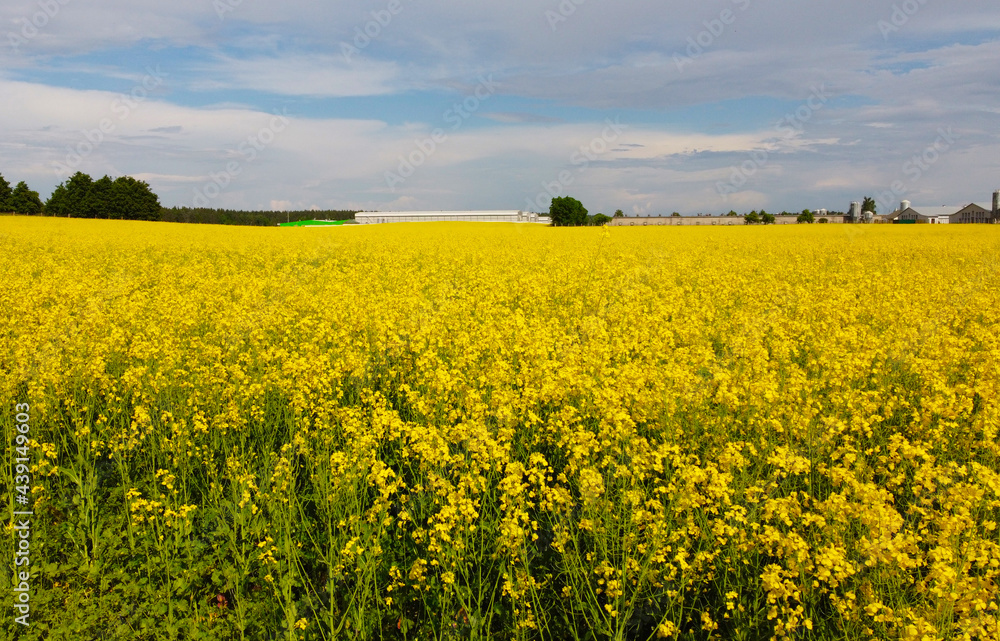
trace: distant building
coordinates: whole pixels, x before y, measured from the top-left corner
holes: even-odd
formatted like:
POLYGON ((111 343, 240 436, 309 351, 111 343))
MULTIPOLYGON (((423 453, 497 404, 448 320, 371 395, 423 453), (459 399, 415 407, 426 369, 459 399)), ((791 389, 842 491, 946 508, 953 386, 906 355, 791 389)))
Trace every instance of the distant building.
POLYGON ((867 224, 888 222, 885 215, 878 215, 871 211, 866 210, 862 212, 862 203, 856 201, 851 203, 848 213, 843 216, 843 222, 848 223, 867 223, 867 224))
POLYGON ((988 224, 993 222, 994 218, 994 214, 990 209, 983 205, 972 203, 950 215, 950 222, 953 224, 988 224))
MULTIPOLYGON (((661 217, 626 217, 614 218, 607 224, 613 226, 741 226, 745 224, 744 216, 665 216, 661 217)), ((798 215, 783 216, 775 215, 775 224, 798 224, 798 215)), ((824 215, 829 223, 843 223, 845 218, 843 215, 824 215)), ((815 216, 817 222, 821 216, 815 216)))
POLYGON ((988 224, 993 221, 993 213, 981 205, 972 203, 963 207, 954 205, 942 207, 923 207, 917 208, 910 205, 900 208, 885 217, 888 222, 899 224, 907 224, 954 225, 979 223, 988 224))
POLYGON ((537 223, 550 223, 550 218, 535 213, 512 210, 502 211, 405 211, 383 212, 360 212, 355 215, 355 220, 360 224, 375 224, 405 222, 438 222, 449 221, 482 222, 537 223))
POLYGON ((744 225, 744 220, 742 216, 731 217, 727 216, 664 216, 662 217, 624 217, 614 218, 607 224, 611 226, 681 226, 744 225))
POLYGON ((851 203, 847 213, 845 216, 845 222, 852 223, 858 223, 871 222, 870 220, 866 220, 861 211, 862 203, 858 201, 851 202, 851 203))
POLYGON ((889 222, 900 224, 912 224, 916 223, 929 224, 947 224, 951 222, 951 215, 959 211, 961 208, 957 206, 927 207, 920 207, 919 210, 911 206, 909 202, 904 201, 901 205, 899 209, 885 216, 889 222))
MULTIPOLYGON (((913 207, 909 201, 903 201, 899 208, 886 216, 888 222, 899 224, 990 224, 1000 220, 997 210, 997 202, 990 208, 983 204, 971 203, 965 206, 913 207)), ((994 193, 994 202, 999 197, 994 193)))
MULTIPOLYGON (((841 214, 834 215, 830 215, 827 210, 820 210, 813 213, 814 217, 814 222, 818 222, 821 218, 825 218, 828 223, 837 224, 843 224, 847 217, 841 214)), ((775 224, 798 224, 798 215, 775 215, 775 224)))
POLYGON ((308 220, 306 221, 297 221, 293 222, 279 223, 279 227, 318 227, 341 226, 348 222, 344 220, 337 221, 325 220, 308 220))

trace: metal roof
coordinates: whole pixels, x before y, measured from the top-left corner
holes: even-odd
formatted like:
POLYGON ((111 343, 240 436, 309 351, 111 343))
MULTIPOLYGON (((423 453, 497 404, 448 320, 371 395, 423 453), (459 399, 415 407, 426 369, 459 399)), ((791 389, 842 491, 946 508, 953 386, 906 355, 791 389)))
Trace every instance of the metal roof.
MULTIPOLYGON (((911 205, 909 209, 918 214, 925 217, 929 217, 950 216, 966 208, 968 205, 960 206, 943 206, 933 207, 915 206, 911 205)), ((890 217, 895 217, 904 212, 897 210, 889 214, 890 217)))
POLYGON ((493 210, 487 211, 399 211, 377 212, 358 212, 355 216, 396 217, 429 217, 452 216, 516 216, 525 213, 517 210, 493 210))
POLYGON ((939 207, 927 207, 913 208, 919 213, 924 216, 929 217, 950 216, 960 211, 966 207, 964 206, 943 206, 939 207))

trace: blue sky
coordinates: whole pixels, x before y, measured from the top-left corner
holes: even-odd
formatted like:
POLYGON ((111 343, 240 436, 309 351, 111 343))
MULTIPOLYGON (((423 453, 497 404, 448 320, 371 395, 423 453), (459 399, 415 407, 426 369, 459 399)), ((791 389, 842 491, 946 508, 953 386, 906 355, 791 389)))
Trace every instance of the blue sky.
POLYGON ((630 215, 817 208, 844 210, 850 201, 874 194, 885 208, 903 198, 929 206, 987 202, 1000 183, 1000 13, 996 0, 808 3, 779 0, 656 1, 556 0, 468 3, 455 0, 397 0, 267 3, 262 0, 178 0, 169 4, 142 0, 11 0, 0 8, 0 172, 11 182, 25 180, 45 198, 69 171, 136 176, 150 183, 165 205, 265 209, 545 209, 552 194, 577 196, 591 212, 623 210, 630 215))

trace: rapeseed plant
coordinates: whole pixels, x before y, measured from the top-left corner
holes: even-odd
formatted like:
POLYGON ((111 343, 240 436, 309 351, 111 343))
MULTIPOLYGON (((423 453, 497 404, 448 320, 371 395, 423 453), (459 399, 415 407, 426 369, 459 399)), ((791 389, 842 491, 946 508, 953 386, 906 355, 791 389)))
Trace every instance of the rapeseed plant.
MULTIPOLYGON (((124 222, 5 218, 0 223, 0 398, 32 405, 32 495, 37 513, 36 622, 51 638, 388 639, 993 639, 1000 638, 1000 445, 999 283, 994 267, 1000 235, 992 226, 870 227, 853 234, 835 226, 768 228, 551 229, 532 226, 427 223, 315 230, 241 229, 124 222)), ((0 416, 8 442, 14 441, 13 415, 0 416)), ((15 626, 8 613, 0 626, 10 636, 15 626)))

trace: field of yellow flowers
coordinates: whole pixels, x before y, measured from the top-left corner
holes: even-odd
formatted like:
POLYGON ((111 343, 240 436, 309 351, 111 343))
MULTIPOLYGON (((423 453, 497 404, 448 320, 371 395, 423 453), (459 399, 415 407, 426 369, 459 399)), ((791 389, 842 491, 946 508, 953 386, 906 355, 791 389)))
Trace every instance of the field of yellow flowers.
POLYGON ((4 517, 1 637, 9 639, 738 639, 1000 639, 1000 454, 996 432, 1000 423, 1000 227, 848 226, 558 229, 524 225, 439 223, 287 230, 5 217, 0 220, 0 385, 3 469, 0 486, 13 512, 18 456, 30 453, 30 628, 15 622, 15 521, 4 517), (30 406, 30 449, 17 451, 18 407, 30 406))

